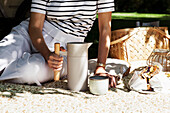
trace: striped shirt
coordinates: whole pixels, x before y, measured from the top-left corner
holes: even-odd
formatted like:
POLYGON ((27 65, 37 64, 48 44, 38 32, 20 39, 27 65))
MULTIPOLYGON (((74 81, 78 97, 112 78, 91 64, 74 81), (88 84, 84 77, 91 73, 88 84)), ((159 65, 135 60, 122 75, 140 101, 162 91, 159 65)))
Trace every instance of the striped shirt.
POLYGON ((87 34, 91 29, 94 22, 96 18, 96 14, 98 13, 115 11, 114 10, 114 0, 100 0, 96 1, 92 0, 85 1, 81 0, 32 0, 31 11, 31 12, 35 12, 43 14, 47 15, 46 16, 46 18, 49 22, 62 31, 68 34, 74 35, 74 36, 86 38, 87 34))

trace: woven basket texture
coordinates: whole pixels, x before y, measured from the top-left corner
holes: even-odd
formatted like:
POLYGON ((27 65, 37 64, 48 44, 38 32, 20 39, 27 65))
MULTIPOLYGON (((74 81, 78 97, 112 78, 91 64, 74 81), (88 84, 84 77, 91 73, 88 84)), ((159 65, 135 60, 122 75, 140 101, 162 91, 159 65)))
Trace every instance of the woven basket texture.
POLYGON ((157 62, 162 65, 163 69, 161 70, 165 72, 170 72, 170 50, 166 49, 154 49, 150 56, 149 56, 147 60, 147 64, 151 65, 153 62, 157 62))
POLYGON ((109 57, 124 60, 130 62, 130 61, 147 60, 149 56, 150 56, 154 49, 169 49, 169 37, 168 28, 166 27, 138 27, 136 28, 129 28, 116 30, 112 31, 111 38, 110 49, 109 53, 109 57))

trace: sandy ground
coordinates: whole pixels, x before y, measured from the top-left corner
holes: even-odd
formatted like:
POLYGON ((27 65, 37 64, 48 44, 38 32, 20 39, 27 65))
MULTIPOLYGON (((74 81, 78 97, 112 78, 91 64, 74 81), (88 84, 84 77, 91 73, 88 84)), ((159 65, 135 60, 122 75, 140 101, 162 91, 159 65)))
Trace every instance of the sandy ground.
POLYGON ((109 89, 109 92, 105 95, 98 96, 91 94, 88 90, 84 92, 71 92, 67 87, 67 80, 63 80, 55 82, 53 81, 45 83, 41 86, 28 85, 24 85, 0 82, 0 113, 170 113, 170 94, 155 93, 145 94, 139 93, 134 91, 130 91, 127 84, 133 73, 132 73, 120 80, 119 85, 115 88, 109 89))
MULTIPOLYGON (((97 96, 92 94, 88 91, 84 92, 72 92, 67 89, 67 81, 50 82, 42 85, 44 86, 37 86, 23 85, 7 83, 0 83, 0 112, 3 113, 59 113, 113 113, 170 113, 170 94, 153 93, 149 94, 142 94, 134 91, 130 91, 126 88, 125 88, 123 83, 119 84, 116 89, 110 89, 106 95, 97 96)), ((128 77, 125 78, 124 83, 128 81, 128 77)))

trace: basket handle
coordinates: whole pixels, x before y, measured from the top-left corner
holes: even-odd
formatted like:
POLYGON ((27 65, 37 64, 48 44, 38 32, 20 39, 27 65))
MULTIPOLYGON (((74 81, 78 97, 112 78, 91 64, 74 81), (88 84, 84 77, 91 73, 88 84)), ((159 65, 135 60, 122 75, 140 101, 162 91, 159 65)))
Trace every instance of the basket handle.
MULTIPOLYGON (((111 42, 110 41, 110 45, 111 45, 122 42, 123 41, 129 38, 133 35, 137 33, 137 32, 141 30, 140 27, 139 28, 131 33, 131 35, 126 35, 119 39, 115 40, 111 42)), ((166 33, 159 29, 157 29, 154 27, 149 27, 152 29, 158 32, 163 35, 167 38, 170 39, 170 36, 166 34, 166 33)))
POLYGON ((156 27, 152 27, 150 28, 158 32, 163 35, 167 38, 170 39, 170 36, 166 34, 166 33, 159 29, 154 28, 156 27))

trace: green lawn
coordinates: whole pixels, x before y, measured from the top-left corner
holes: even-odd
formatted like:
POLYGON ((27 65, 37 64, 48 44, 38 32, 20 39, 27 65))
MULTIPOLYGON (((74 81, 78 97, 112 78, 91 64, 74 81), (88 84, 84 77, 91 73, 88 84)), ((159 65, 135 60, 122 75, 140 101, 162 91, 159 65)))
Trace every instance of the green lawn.
POLYGON ((114 12, 116 13, 112 13, 112 19, 116 19, 131 20, 140 20, 144 19, 149 20, 147 19, 151 20, 153 19, 164 20, 170 20, 170 14, 157 14, 143 13, 135 13, 137 12, 130 13, 122 12, 124 13, 120 12, 122 13, 118 12, 114 12))

